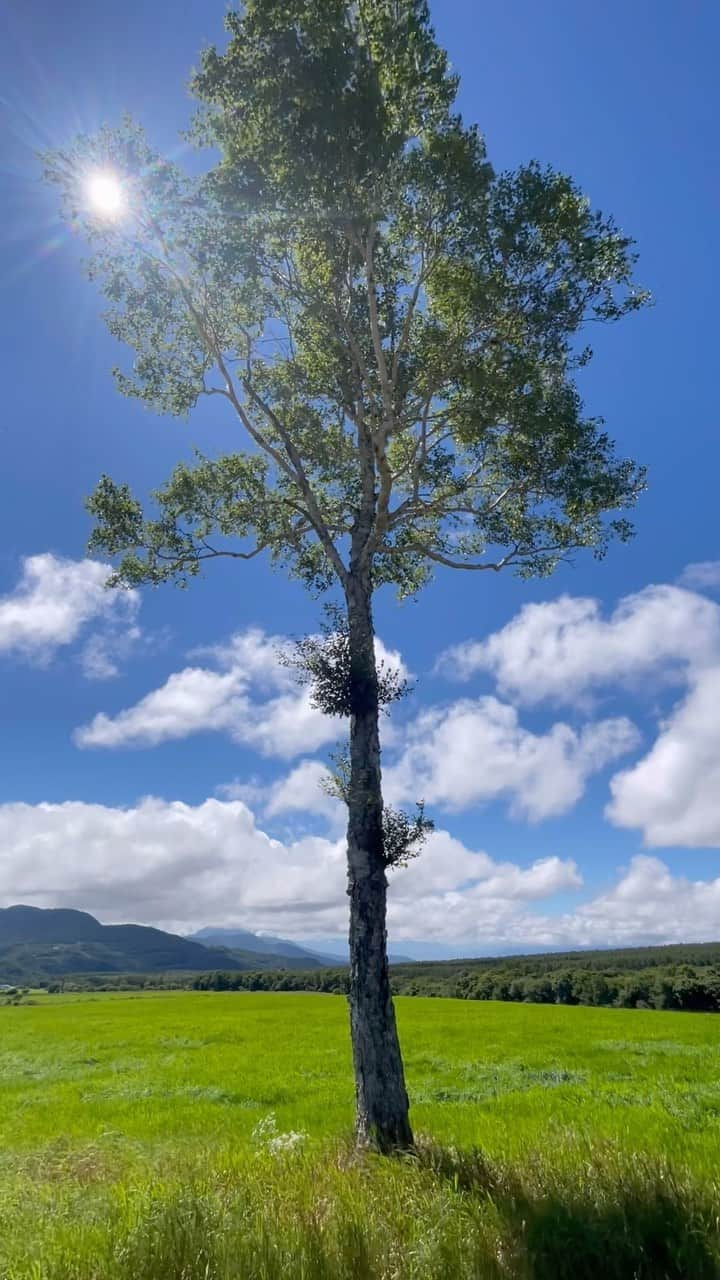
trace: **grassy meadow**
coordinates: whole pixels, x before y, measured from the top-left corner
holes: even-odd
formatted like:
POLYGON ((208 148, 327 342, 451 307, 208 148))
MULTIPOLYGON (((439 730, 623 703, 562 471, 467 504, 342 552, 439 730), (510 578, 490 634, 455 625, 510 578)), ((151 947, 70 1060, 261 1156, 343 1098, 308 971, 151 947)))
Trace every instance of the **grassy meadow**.
POLYGON ((418 1152, 404 1159, 358 1158, 351 1149, 352 1087, 345 1001, 339 997, 296 994, 155 993, 142 995, 38 996, 35 1004, 0 1008, 0 1277, 4 1280, 372 1280, 464 1280, 479 1277, 555 1280, 609 1277, 720 1277, 720 1019, 705 1015, 420 999, 397 1001, 418 1152))

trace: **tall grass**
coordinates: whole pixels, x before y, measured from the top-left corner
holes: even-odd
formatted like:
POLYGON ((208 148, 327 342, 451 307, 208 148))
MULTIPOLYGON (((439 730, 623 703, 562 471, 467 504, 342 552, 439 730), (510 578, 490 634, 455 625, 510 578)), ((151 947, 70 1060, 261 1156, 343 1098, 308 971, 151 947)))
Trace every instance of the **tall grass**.
POLYGON ((711 1016, 467 1004, 449 1001, 402 1001, 399 1012, 417 1128, 428 1134, 413 1155, 391 1160, 355 1156, 349 1138, 352 1103, 344 1003, 330 996, 166 996, 105 998, 0 1010, 0 1277, 4 1280, 468 1280, 487 1277, 514 1280, 699 1280, 719 1276, 720 1026, 711 1016))
POLYGON ((661 1163, 630 1161, 616 1152, 599 1150, 586 1161, 579 1176, 558 1175, 550 1160, 533 1160, 524 1170, 487 1161, 478 1153, 421 1146, 413 1159, 352 1158, 335 1146, 312 1156, 239 1158, 137 1188, 118 1187, 99 1203, 91 1194, 76 1203, 74 1211, 41 1245, 6 1260, 6 1280, 477 1280, 481 1277, 526 1280, 704 1280, 720 1275, 720 1243, 715 1186, 702 1190, 661 1163))

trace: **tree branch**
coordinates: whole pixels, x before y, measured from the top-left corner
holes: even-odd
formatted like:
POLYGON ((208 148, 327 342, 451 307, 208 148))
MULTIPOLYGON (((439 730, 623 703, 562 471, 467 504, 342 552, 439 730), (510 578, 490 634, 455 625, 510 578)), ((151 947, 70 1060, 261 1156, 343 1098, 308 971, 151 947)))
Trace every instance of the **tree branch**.
MULTIPOLYGON (((250 379, 242 379, 243 387, 253 402, 268 418, 282 440, 294 469, 285 467, 302 493, 306 503, 309 519, 335 570, 340 582, 344 586, 347 580, 347 571, 321 513, 306 474, 299 454, 289 434, 275 412, 262 398, 252 386, 250 379)), ((283 456, 273 450, 279 459, 283 456)))
POLYGON ((419 274, 408 305, 404 320, 399 343, 394 354, 392 369, 392 387, 396 392, 400 361, 409 341, 411 327, 415 312, 420 296, 421 291, 427 275, 427 271, 424 254, 424 250, 421 250, 421 265, 419 274))
MULTIPOLYGON (((488 570, 499 571, 513 561, 517 548, 515 548, 499 561, 495 562, 472 562, 455 560, 439 552, 432 549, 426 545, 415 541, 403 549, 406 551, 413 548, 419 551, 429 559, 448 567, 470 571, 484 571, 488 570)), ((393 548, 387 548, 388 553, 392 553, 393 548)))
POLYGON ((207 553, 196 557, 199 559, 206 559, 218 557, 226 557, 247 560, 251 560, 266 550, 269 545, 268 541, 259 544, 252 550, 248 552, 243 552, 214 548, 203 539, 200 540, 207 553))
MULTIPOLYGON (((213 356, 226 385, 226 394, 244 427, 255 443, 272 458, 293 483, 297 484, 303 494, 314 529, 329 558, 342 585, 346 582, 347 572, 319 509, 302 464, 301 458, 290 437, 277 417, 255 392, 247 379, 243 381, 244 388, 253 400, 267 415, 283 441, 290 463, 253 424, 235 391, 234 384, 219 342, 212 326, 208 326, 202 313, 197 307, 182 275, 173 267, 161 228, 149 213, 150 225, 159 242, 164 257, 158 262, 168 273, 180 292, 200 338, 213 356)), ((141 247, 147 257, 157 262, 157 258, 141 247)))
POLYGON ((380 483, 375 513, 374 528, 368 539, 365 555, 370 555, 377 547, 387 531, 389 506, 392 489, 392 473, 387 461, 386 442, 395 425, 394 387, 390 379, 380 329, 373 258, 373 240, 376 230, 373 226, 363 246, 366 271, 366 281, 371 335, 381 389, 384 412, 384 420, 373 434, 373 447, 380 483))

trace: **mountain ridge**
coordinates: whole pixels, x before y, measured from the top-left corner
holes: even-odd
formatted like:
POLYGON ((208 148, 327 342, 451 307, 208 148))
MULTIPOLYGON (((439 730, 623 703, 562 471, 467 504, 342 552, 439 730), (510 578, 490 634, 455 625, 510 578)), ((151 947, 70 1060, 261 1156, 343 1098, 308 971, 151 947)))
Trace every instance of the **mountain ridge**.
POLYGON ((343 964, 348 962, 342 956, 309 947, 275 935, 260 935, 248 930, 239 928, 206 926, 187 936, 189 940, 200 942, 204 945, 226 946, 233 950, 240 949, 291 957, 309 957, 332 964, 343 964))
POLYGON ((25 982, 74 973, 101 973, 229 970, 238 971, 266 968, 278 969, 319 967, 322 962, 308 955, 299 957, 266 952, 234 950, 195 941, 145 925, 126 924, 104 925, 88 912, 67 908, 40 908, 17 904, 0 910, 0 981, 25 982))
MULTIPOLYGON (((347 943, 343 946, 343 954, 326 950, 272 935, 259 935, 247 930, 229 927, 206 926, 187 937, 192 940, 207 943, 212 941, 217 945, 227 945, 234 949, 238 947, 249 950, 255 950, 254 944, 258 944, 257 949, 262 952, 269 950, 279 955, 308 957, 330 966, 346 966, 349 962, 347 943)), ((412 957, 398 954, 391 950, 388 955, 391 964, 407 964, 414 963, 412 957)))

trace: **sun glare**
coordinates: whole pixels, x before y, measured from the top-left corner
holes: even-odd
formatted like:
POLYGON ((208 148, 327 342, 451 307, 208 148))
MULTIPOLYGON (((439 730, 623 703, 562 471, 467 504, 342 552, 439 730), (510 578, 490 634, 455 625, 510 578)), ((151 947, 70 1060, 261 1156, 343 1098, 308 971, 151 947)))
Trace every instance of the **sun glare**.
POLYGON ((92 174, 88 179, 86 188, 89 202, 95 212, 107 218, 115 218, 121 213, 125 202, 122 184, 116 175, 109 171, 103 171, 92 174))

